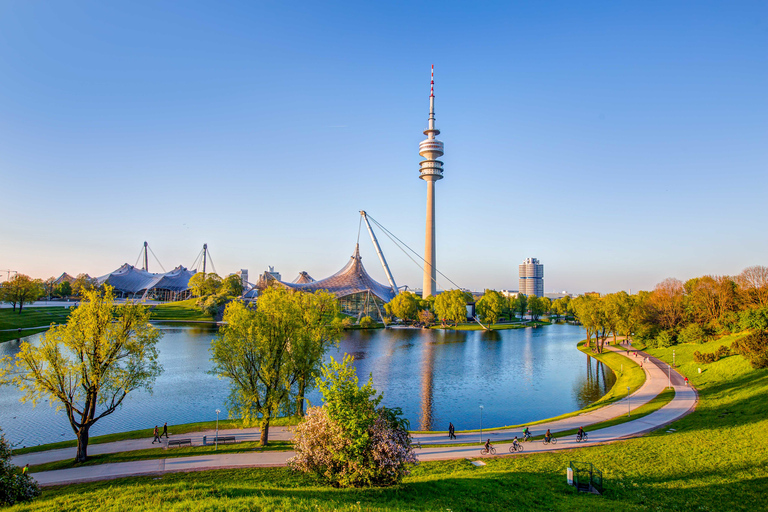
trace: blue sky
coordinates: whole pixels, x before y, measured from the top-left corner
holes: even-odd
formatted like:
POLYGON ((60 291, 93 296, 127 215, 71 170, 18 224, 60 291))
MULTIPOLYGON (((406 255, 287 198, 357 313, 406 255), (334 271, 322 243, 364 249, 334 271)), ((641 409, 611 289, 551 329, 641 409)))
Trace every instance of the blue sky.
MULTIPOLYGON (((190 265, 206 241, 221 275, 247 267, 253 277, 272 264, 289 280, 304 269, 317 279, 337 271, 353 252, 361 208, 418 251, 423 252, 426 186, 418 177, 418 146, 427 124, 430 64, 435 64, 437 125, 445 145, 445 179, 437 183, 437 267, 461 287, 517 289, 517 265, 526 257, 538 257, 545 266, 545 288, 577 292, 649 289, 666 277, 688 278, 705 274, 736 274, 749 265, 768 264, 764 205, 768 186, 768 6, 763 2, 34 2, 5 0, 0 11, 0 266, 43 278, 63 272, 100 275, 135 260, 145 239, 166 267, 190 265)), ((421 286, 421 271, 382 235, 380 239, 399 285, 421 286)), ((385 282, 369 239, 361 237, 362 257, 371 274, 385 282)))

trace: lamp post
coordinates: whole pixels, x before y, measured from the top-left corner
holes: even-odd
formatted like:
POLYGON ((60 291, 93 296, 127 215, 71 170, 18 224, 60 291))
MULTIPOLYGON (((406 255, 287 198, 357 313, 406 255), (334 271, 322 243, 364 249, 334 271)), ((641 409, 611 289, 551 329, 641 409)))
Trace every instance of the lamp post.
POLYGON ((220 410, 218 409, 216 409, 217 418, 216 423, 216 435, 215 446, 215 450, 217 450, 218 444, 218 428, 219 416, 220 410))
POLYGON ((673 363, 672 365, 676 367, 675 358, 675 352, 676 352, 674 348, 673 350, 673 363))
POLYGON ((627 386, 627 390, 628 394, 627 399, 628 397, 628 417, 631 417, 631 398, 629 394, 630 388, 631 387, 627 386))
POLYGON ((671 367, 672 366, 668 365, 668 387, 671 388, 671 367))
POLYGON ((481 444, 483 442, 482 439, 483 438, 482 433, 482 415, 484 407, 482 404, 479 406, 480 412, 480 440, 481 444))

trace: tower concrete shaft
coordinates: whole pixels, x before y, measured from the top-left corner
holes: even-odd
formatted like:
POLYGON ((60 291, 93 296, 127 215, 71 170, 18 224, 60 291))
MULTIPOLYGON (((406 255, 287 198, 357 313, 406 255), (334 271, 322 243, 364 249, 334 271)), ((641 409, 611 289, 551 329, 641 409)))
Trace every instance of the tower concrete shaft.
POLYGON ((425 260, 422 299, 435 294, 437 289, 436 278, 435 209, 435 182, 443 178, 443 162, 437 159, 444 154, 444 143, 435 138, 440 132, 435 126, 434 66, 432 66, 430 102, 430 111, 428 123, 428 129, 423 132, 427 137, 419 146, 419 154, 426 159, 420 162, 420 178, 427 182, 427 205, 425 243, 425 260))

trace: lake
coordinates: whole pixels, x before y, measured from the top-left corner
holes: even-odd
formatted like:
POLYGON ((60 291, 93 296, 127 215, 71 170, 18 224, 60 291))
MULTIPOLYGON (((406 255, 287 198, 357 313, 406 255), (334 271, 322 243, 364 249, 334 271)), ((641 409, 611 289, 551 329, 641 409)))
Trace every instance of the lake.
MULTIPOLYGON (((454 331, 411 329, 394 329, 345 332, 339 347, 328 354, 339 360, 345 352, 354 356, 356 370, 362 383, 372 374, 374 387, 384 395, 383 405, 401 407, 413 430, 447 430, 449 420, 460 430, 480 428, 482 410, 482 428, 525 423, 558 415, 582 408, 603 396, 616 380, 613 371, 576 349, 576 343, 586 335, 581 327, 566 323, 542 327, 496 331, 454 331)), ((227 382, 206 373, 211 367, 208 348, 217 328, 205 325, 158 324, 164 335, 158 346, 163 373, 156 381, 152 395, 139 390, 128 395, 121 409, 98 421, 91 430, 92 435, 145 428, 150 429, 155 425, 214 420, 216 408, 222 410, 222 418, 226 417, 227 382)), ((63 412, 56 413, 46 402, 33 407, 28 403, 19 403, 20 394, 13 386, 0 391, 0 426, 11 443, 27 446, 75 438, 63 412)), ((17 353, 20 341, 0 343, 0 357, 17 353)), ((321 404, 320 394, 314 391, 307 396, 312 404, 321 404)), ((35 344, 40 334, 25 339, 35 344)))

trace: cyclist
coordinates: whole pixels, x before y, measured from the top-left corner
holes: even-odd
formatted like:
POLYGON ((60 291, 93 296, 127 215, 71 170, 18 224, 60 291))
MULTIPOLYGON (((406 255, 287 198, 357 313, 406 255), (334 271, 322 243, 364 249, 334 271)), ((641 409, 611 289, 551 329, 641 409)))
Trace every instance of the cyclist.
POLYGON ((490 439, 488 438, 485 444, 485 448, 486 452, 490 453, 490 448, 491 446, 490 439))
POLYGON ((519 445, 518 437, 516 436, 515 436, 512 443, 515 448, 516 451, 519 445))
POLYGON ((524 441, 530 439, 531 435, 528 427, 526 426, 523 432, 524 441))
POLYGON ((580 426, 577 433, 577 438, 580 442, 583 438, 585 433, 584 428, 580 426))
POLYGON ((545 432, 545 437, 544 439, 546 443, 549 443, 551 439, 551 436, 550 429, 547 429, 546 434, 545 432))

